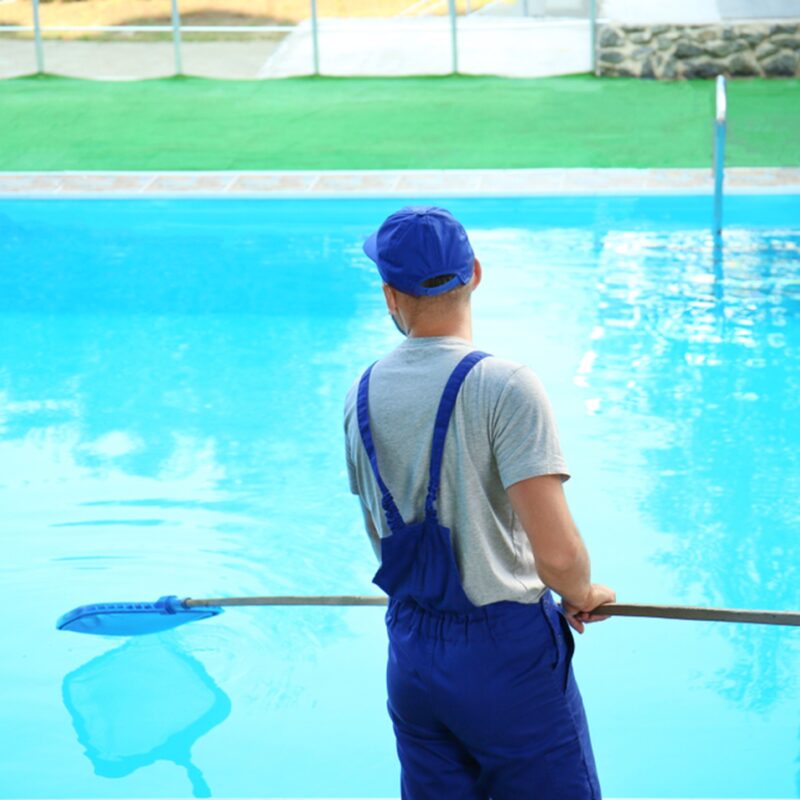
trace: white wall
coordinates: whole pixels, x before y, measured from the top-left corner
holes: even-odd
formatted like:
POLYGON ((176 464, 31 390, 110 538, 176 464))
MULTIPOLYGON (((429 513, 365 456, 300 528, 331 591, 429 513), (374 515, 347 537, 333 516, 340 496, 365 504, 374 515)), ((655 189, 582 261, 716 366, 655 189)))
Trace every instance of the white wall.
POLYGON ((677 24, 706 23, 719 21, 723 19, 753 19, 800 18, 800 0, 668 0, 599 0, 599 16, 613 21, 635 24, 668 23, 677 24))

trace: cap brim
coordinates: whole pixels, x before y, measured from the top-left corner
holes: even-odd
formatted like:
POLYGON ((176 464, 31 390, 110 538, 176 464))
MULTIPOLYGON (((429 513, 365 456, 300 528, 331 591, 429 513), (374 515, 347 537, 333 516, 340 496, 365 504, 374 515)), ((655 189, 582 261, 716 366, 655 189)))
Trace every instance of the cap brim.
POLYGON ((376 263, 378 262, 377 241, 378 232, 376 231, 366 239, 363 245, 363 251, 370 259, 376 263))

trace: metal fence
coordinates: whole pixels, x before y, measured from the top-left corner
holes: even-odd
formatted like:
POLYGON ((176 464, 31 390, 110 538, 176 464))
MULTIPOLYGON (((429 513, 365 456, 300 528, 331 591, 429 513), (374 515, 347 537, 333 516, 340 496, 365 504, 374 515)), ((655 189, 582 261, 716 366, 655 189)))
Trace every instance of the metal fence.
POLYGON ((589 0, 0 0, 0 77, 43 72, 79 77, 140 78, 183 74, 231 78, 262 78, 301 75, 423 75, 460 73, 530 77, 587 72, 595 69, 596 31, 607 23, 626 26, 701 25, 735 19, 800 18, 800 0, 589 0))
POLYGON ((149 18, 128 19, 123 23, 84 19, 92 1, 0 0, 0 76, 36 73, 66 74, 81 77, 132 78, 171 74, 258 78, 315 75, 489 74, 527 76, 589 72, 593 67, 596 0, 298 0, 241 0, 239 7, 233 0, 218 0, 219 19, 205 20, 192 0, 150 0, 137 6, 136 0, 119 0, 131 9, 147 7, 149 18), (281 19, 275 11, 294 8, 294 19, 281 19), (234 9, 248 9, 245 15, 234 9))

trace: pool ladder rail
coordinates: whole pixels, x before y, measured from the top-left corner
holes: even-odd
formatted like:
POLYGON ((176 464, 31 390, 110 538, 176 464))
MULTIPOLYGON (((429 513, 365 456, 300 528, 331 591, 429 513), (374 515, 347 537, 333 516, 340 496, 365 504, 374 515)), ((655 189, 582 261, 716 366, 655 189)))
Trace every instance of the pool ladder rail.
POLYGON ((727 102, 726 79, 723 75, 718 75, 716 79, 713 164, 714 190, 713 223, 713 232, 715 243, 719 244, 721 240, 722 228, 722 218, 724 171, 727 119, 727 102))

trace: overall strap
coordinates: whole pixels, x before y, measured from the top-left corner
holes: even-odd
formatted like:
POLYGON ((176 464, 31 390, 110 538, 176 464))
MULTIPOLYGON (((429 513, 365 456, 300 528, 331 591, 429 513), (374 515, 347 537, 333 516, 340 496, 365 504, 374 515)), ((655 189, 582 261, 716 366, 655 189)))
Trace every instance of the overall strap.
POLYGON ((479 351, 473 351, 464 357, 454 369, 447 382, 440 401, 435 421, 430 462, 430 470, 429 483, 425 507, 426 517, 435 519, 436 515, 435 505, 440 482, 442 461, 446 436, 452 414, 461 385, 472 368, 490 354, 479 351))
POLYGON ((370 375, 374 366, 374 362, 363 374, 359 383, 357 399, 357 411, 359 428, 362 441, 370 463, 373 473, 382 496, 382 504, 388 524, 392 532, 405 525, 393 498, 381 476, 378 467, 376 454, 369 421, 369 408, 368 399, 370 375))

